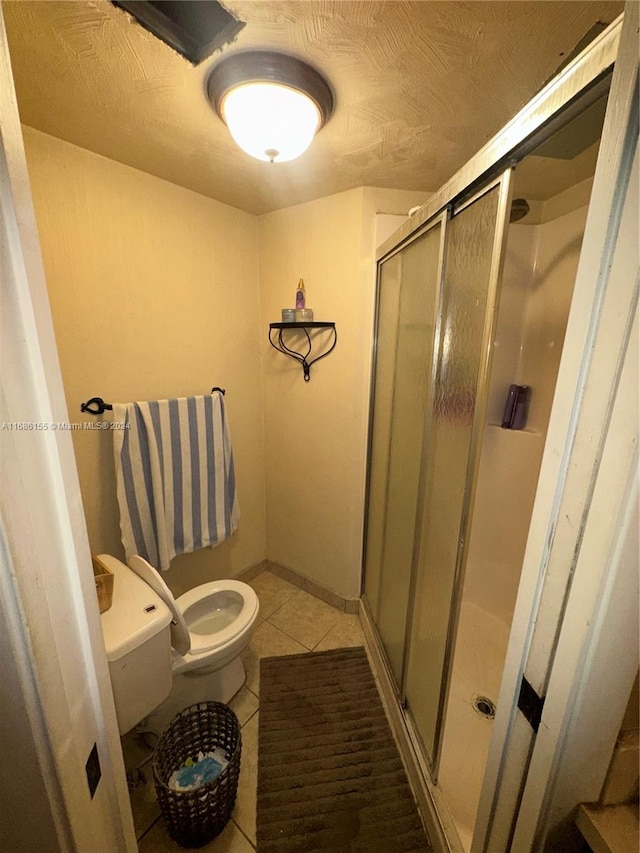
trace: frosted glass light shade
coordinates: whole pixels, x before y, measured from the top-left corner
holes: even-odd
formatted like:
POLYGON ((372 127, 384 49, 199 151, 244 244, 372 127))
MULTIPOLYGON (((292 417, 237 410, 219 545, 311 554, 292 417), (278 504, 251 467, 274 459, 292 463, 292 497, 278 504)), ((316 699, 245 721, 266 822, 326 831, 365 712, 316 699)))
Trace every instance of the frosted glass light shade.
POLYGON ((221 104, 221 112, 232 136, 236 142, 245 152, 258 159, 269 162, 285 162, 297 158, 308 148, 321 122, 321 116, 317 106, 308 96, 297 90, 280 84, 268 82, 250 82, 227 91, 221 104))

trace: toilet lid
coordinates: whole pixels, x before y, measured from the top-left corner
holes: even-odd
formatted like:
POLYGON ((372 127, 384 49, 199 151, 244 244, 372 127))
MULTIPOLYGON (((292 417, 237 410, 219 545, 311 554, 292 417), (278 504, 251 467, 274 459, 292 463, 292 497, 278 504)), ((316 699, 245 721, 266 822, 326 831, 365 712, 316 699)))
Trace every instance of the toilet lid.
POLYGON ((191 646, 190 634, 183 616, 172 593, 161 577, 158 571, 139 555, 133 555, 128 561, 130 568, 150 586, 169 608, 172 614, 171 631, 171 640, 172 646, 179 654, 184 655, 190 650, 191 646))

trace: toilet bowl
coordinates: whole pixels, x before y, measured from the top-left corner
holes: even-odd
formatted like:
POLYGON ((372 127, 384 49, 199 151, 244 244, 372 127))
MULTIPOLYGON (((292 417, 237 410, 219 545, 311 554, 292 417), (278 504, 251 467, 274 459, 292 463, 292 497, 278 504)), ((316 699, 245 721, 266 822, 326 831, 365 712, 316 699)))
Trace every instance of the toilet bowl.
POLYGON ((138 554, 129 559, 129 568, 112 556, 100 554, 99 559, 116 573, 115 584, 123 571, 132 571, 157 595, 170 611, 171 663, 172 686, 169 696, 147 715, 151 727, 162 730, 180 710, 195 702, 206 701, 228 702, 241 688, 246 678, 245 670, 239 655, 248 644, 258 615, 259 607, 257 596, 253 589, 243 582, 228 580, 208 582, 188 591, 176 599, 156 569, 138 554))
POLYGON ((128 560, 129 567, 151 587, 169 608, 172 614, 171 632, 172 656, 172 673, 177 674, 197 670, 213 671, 226 665, 242 651, 249 642, 251 630, 257 618, 259 608, 257 596, 253 589, 243 582, 228 580, 208 582, 188 591, 176 600, 157 570, 138 554, 128 560))

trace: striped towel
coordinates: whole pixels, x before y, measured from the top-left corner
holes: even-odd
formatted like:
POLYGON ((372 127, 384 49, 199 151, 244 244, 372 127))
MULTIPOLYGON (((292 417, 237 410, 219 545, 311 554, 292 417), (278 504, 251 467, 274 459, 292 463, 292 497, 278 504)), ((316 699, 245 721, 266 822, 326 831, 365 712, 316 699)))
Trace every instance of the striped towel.
POLYGON ((219 543, 231 535, 237 527, 239 516, 232 451, 222 395, 216 391, 213 395, 113 405, 114 421, 126 426, 114 431, 114 449, 121 532, 127 558, 138 553, 158 569, 167 570, 174 556, 219 543))

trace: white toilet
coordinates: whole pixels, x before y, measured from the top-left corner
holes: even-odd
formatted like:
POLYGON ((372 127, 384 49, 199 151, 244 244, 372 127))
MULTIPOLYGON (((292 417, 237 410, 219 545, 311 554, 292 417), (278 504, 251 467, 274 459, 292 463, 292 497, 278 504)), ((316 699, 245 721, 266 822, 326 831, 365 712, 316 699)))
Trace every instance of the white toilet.
POLYGON ((110 555, 100 555, 98 559, 114 573, 114 593, 112 607, 103 613, 103 632, 121 733, 128 731, 146 716, 150 727, 162 731, 179 711, 193 703, 205 700, 227 702, 241 689, 246 677, 240 654, 248 643, 258 615, 259 606, 256 594, 247 584, 232 580, 213 581, 199 586, 175 598, 156 570, 139 555, 129 559, 129 567, 110 555), (165 687, 146 702, 137 695, 136 671, 148 690, 150 667, 157 682, 165 687), (135 619, 144 610, 151 618, 157 637, 150 639, 153 628, 140 628, 135 619), (159 645, 168 646, 172 646, 164 657, 157 650, 159 645), (136 594, 135 614, 131 612, 130 602, 135 588, 136 594), (121 684, 126 675, 126 685, 121 684))

